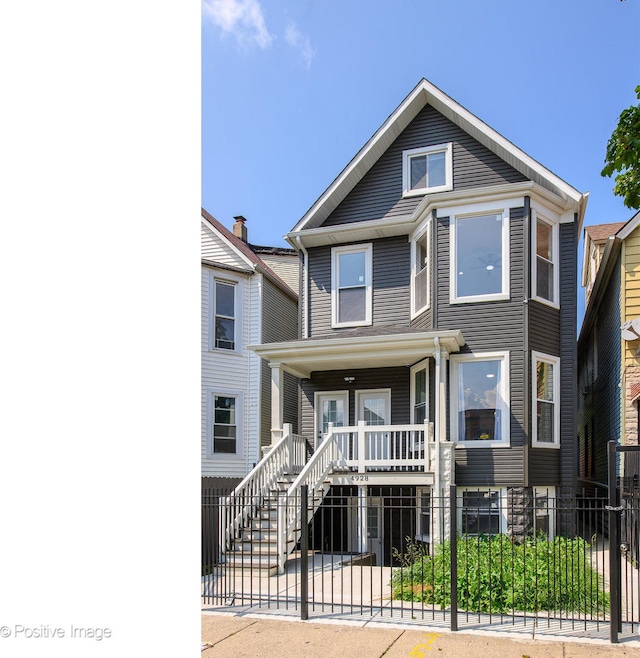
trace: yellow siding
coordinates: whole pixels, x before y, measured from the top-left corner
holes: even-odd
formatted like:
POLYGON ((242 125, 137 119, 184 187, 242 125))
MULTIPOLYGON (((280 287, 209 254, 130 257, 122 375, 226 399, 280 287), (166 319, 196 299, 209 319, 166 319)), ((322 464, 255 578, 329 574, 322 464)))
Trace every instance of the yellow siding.
MULTIPOLYGON (((640 317, 640 228, 638 228, 624 240, 622 251, 622 319, 622 323, 640 317)), ((639 364, 636 352, 640 346, 640 341, 623 341, 624 347, 624 362, 626 366, 639 364)))

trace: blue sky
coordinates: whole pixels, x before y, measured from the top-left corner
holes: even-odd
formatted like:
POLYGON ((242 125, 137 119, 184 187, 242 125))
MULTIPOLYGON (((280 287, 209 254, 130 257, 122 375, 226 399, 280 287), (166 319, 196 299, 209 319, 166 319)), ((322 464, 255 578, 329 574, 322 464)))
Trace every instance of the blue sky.
POLYGON ((635 0, 478 1, 471 0, 383 2, 349 0, 339 3, 314 1, 202 0, 202 206, 229 227, 237 214, 245 215, 251 243, 284 245, 283 237, 423 76, 579 191, 590 192, 585 224, 625 221, 633 215, 612 192, 613 180, 600 177, 606 145, 621 110, 636 102, 633 88, 640 83, 640 3, 635 0))

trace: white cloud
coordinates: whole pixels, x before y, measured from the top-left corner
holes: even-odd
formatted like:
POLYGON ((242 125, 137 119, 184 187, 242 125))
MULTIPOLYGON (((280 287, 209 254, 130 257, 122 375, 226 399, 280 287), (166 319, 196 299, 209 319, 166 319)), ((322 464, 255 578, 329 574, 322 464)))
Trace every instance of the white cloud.
POLYGON ((203 0, 203 10, 209 16, 213 23, 219 27, 226 33, 233 34, 240 44, 244 45, 253 41, 262 48, 269 47, 274 37, 267 29, 261 5, 257 0, 203 0))
POLYGON ((304 64, 308 69, 310 66, 312 61, 315 56, 315 51, 312 47, 309 38, 301 33, 293 22, 289 22, 286 29, 285 38, 288 44, 299 50, 304 64))

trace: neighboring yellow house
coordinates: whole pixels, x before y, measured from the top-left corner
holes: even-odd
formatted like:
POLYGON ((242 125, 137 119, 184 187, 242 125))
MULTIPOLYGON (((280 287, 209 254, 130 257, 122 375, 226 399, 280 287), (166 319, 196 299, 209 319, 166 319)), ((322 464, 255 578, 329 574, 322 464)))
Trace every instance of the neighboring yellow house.
POLYGON ((586 295, 586 311, 578 342, 579 383, 578 436, 580 451, 579 476, 584 484, 605 484, 607 480, 606 445, 611 439, 622 445, 638 445, 640 385, 640 211, 627 222, 587 226, 584 230, 584 252, 582 282, 586 295))

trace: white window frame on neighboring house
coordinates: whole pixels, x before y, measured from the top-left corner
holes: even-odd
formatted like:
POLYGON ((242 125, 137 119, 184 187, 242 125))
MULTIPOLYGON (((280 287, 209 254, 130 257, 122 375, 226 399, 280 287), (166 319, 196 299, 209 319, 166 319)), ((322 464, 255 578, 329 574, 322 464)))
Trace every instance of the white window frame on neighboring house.
POLYGON ((242 352, 242 281, 238 278, 231 275, 209 272, 209 309, 208 332, 208 349, 230 354, 242 352), (234 348, 220 347, 216 345, 216 317, 218 316, 216 306, 216 288, 217 284, 232 286, 234 293, 234 316, 222 315, 219 316, 224 319, 232 319, 234 324, 234 348))
POLYGON ((533 493, 534 500, 533 505, 533 515, 534 513, 533 526, 534 534, 538 534, 539 530, 538 523, 538 518, 542 516, 548 517, 548 531, 547 538, 550 540, 554 539, 555 535, 556 499, 556 491, 555 486, 543 487, 545 486, 533 486, 533 493), (539 505, 538 502, 546 499, 546 504, 539 505), (546 510, 546 514, 539 514, 540 510, 546 510))
POLYGON ((332 310, 332 327, 354 327, 372 324, 372 261, 373 247, 371 243, 345 246, 333 247, 331 251, 331 288, 332 310), (363 319, 340 321, 340 291, 354 288, 363 288, 365 295, 365 313, 363 319), (340 256, 364 253, 365 261, 362 285, 340 286, 340 256))
POLYGON ((453 189, 452 145, 452 143, 447 143, 426 147, 422 147, 410 149, 403 151, 403 196, 406 197, 420 195, 437 192, 447 191, 453 189), (444 154, 444 165, 445 183, 437 185, 430 185, 428 169, 428 164, 429 158, 440 154, 444 154), (413 161, 421 158, 425 158, 426 169, 425 174, 425 181, 424 185, 416 186, 412 186, 411 180, 412 176, 412 167, 413 161))
POLYGON ((553 221, 550 217, 551 213, 547 215, 540 213, 537 209, 532 209, 531 213, 532 235, 532 252, 531 256, 532 266, 532 296, 535 300, 555 308, 560 308, 559 299, 559 225, 557 221, 553 221), (538 270, 540 262, 543 262, 552 268, 552 299, 548 299, 538 291, 538 270), (551 258, 538 254, 538 222, 551 229, 551 258))
POLYGON ((450 380, 451 394, 451 414, 450 423, 451 439, 461 448, 473 448, 506 447, 510 446, 510 396, 509 373, 509 351, 493 352, 469 354, 452 354, 450 358, 451 374, 450 380), (460 387, 460 370, 466 363, 490 362, 501 362, 500 375, 500 381, 496 383, 496 394, 502 402, 500 409, 500 439, 483 439, 463 440, 459 439, 459 399, 461 394, 460 387))
POLYGON ((494 533, 473 533, 465 532, 465 517, 471 516, 475 513, 478 517, 485 516, 489 517, 493 516, 499 518, 499 526, 496 534, 505 533, 507 526, 507 492, 506 488, 500 487, 463 487, 459 488, 458 517, 458 526, 460 533, 464 536, 494 535, 494 533), (489 498, 490 504, 488 507, 478 505, 474 506, 465 505, 465 494, 479 496, 483 494, 496 494, 493 499, 489 498))
POLYGON ((560 449, 560 358, 534 351, 532 353, 532 427, 532 446, 536 447, 556 449, 560 449), (549 401, 538 398, 537 391, 537 363, 545 363, 553 366, 553 377, 552 390, 553 400, 549 401), (553 404, 553 441, 541 441, 538 437, 538 402, 545 404, 553 404))
POLYGON ((238 391, 224 390, 211 388, 207 388, 207 457, 218 459, 234 459, 241 458, 244 453, 243 417, 244 409, 244 394, 238 391), (214 434, 216 424, 221 425, 225 423, 215 423, 216 398, 231 398, 235 400, 234 408, 235 432, 235 452, 225 452, 215 451, 215 439, 214 434))
MULTIPOLYGON (((438 216, 449 217, 450 223, 450 304, 456 304, 506 300, 510 299, 510 208, 494 202, 486 202, 453 208, 443 208, 438 210, 438 216), (458 278, 464 275, 464 270, 468 264, 462 262, 462 256, 457 252, 461 241, 459 234, 463 230, 462 225, 469 226, 468 222, 477 219, 481 221, 492 217, 501 222, 500 231, 500 265, 501 269, 500 290, 485 293, 471 294, 465 294, 459 290, 458 278)), ((468 276, 476 279, 481 274, 483 266, 490 273, 496 266, 492 263, 484 260, 475 253, 474 258, 478 261, 478 265, 472 266, 479 271, 467 272, 468 276)))
POLYGON ((410 372, 410 404, 411 424, 416 424, 424 422, 416 419, 416 408, 419 403, 416 400, 415 379, 416 373, 423 371, 425 372, 425 396, 424 409, 425 419, 430 419, 429 414, 429 360, 426 359, 411 367, 410 372))
POLYGON ((411 247, 411 319, 415 318, 421 313, 430 308, 431 294, 431 275, 430 271, 431 267, 431 220, 429 220, 415 232, 410 241, 411 247), (424 287, 424 296, 425 300, 424 304, 418 305, 419 296, 416 291, 421 283, 424 287), (420 258, 420 246, 423 245, 425 256, 420 258))

